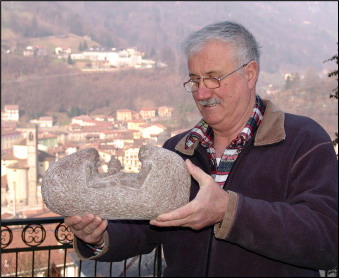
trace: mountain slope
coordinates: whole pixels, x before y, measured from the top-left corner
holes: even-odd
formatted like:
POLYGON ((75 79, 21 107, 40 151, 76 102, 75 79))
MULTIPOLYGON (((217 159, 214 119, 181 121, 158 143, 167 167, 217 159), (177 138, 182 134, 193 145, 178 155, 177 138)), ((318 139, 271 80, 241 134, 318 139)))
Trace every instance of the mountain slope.
POLYGON ((244 24, 254 33, 262 47, 262 59, 263 69, 269 72, 279 72, 296 71, 311 66, 320 71, 326 66, 322 62, 333 54, 337 40, 338 20, 338 3, 329 1, 319 2, 270 2, 216 1, 200 2, 182 1, 143 1, 137 2, 131 1, 62 1, 20 2, 2 2, 2 29, 3 33, 2 41, 8 44, 14 43, 11 37, 20 38, 26 40, 32 37, 73 33, 80 36, 89 35, 95 41, 103 45, 114 47, 127 47, 134 46, 143 51, 149 56, 155 56, 171 64, 180 60, 179 45, 183 38, 193 31, 207 24, 222 20, 232 20, 244 24))

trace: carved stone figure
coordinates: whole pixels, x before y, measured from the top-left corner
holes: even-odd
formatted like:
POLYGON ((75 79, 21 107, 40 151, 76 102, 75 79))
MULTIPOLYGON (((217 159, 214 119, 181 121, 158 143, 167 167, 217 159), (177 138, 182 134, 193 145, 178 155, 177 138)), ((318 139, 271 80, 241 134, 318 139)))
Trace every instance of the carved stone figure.
POLYGON ((136 174, 131 174, 120 172, 121 162, 113 157, 108 164, 108 171, 104 173, 99 173, 98 168, 100 163, 98 151, 93 148, 84 149, 65 157, 49 167, 43 179, 42 190, 42 196, 46 205, 50 210, 63 216, 80 215, 91 213, 106 219, 153 219, 158 215, 175 209, 189 202, 190 182, 190 176, 182 158, 173 152, 153 145, 145 145, 140 148, 139 159, 142 164, 140 172, 136 174))

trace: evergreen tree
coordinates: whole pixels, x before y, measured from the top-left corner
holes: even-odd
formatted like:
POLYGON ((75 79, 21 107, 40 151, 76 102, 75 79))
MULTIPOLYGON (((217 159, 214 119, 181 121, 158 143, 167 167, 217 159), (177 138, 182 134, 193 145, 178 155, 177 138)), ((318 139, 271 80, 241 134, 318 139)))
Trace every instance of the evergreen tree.
POLYGON ((70 109, 67 113, 68 116, 70 117, 74 117, 84 114, 84 113, 81 108, 80 108, 77 106, 72 105, 70 109))
POLYGON ((80 42, 78 49, 81 53, 84 49, 82 42, 80 42))
POLYGON ((83 50, 88 50, 88 46, 86 41, 84 41, 83 44, 83 50))
POLYGON ((75 63, 74 62, 72 59, 70 54, 68 54, 67 63, 67 64, 71 65, 75 63))

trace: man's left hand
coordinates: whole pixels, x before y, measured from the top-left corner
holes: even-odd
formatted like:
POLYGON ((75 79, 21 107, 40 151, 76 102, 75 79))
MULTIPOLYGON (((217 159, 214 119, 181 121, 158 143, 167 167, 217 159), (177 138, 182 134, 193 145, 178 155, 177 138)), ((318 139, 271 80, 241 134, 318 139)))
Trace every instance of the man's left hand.
POLYGON ((204 172, 198 167, 192 164, 188 158, 185 162, 188 170, 191 175, 200 185, 200 189, 196 197, 189 203, 173 211, 159 215, 155 220, 151 220, 149 224, 161 227, 178 226, 189 227, 195 230, 201 229, 205 227, 222 221, 226 210, 228 199, 228 193, 221 188, 213 179, 213 178, 204 172))

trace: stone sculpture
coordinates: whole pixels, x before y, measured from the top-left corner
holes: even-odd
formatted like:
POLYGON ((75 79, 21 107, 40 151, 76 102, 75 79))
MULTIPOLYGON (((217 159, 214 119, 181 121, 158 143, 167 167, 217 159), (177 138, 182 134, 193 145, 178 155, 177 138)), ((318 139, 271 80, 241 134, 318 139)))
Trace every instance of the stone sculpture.
POLYGON ((145 145, 140 148, 139 159, 142 164, 140 172, 135 174, 131 174, 120 172, 121 166, 120 161, 113 157, 108 164, 108 171, 104 173, 99 173, 98 168, 100 163, 98 151, 93 148, 84 149, 63 158, 49 167, 43 179, 42 190, 42 196, 46 205, 50 210, 63 216, 80 215, 91 213, 106 219, 153 219, 158 215, 175 209, 189 202, 190 183, 191 179, 183 159, 174 152, 152 145, 145 145))

